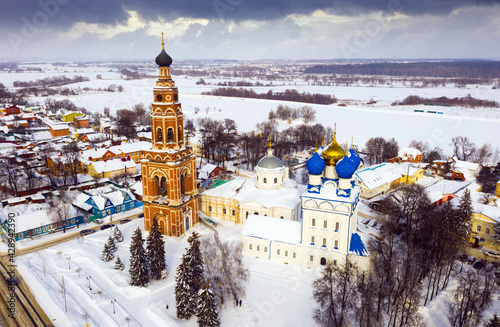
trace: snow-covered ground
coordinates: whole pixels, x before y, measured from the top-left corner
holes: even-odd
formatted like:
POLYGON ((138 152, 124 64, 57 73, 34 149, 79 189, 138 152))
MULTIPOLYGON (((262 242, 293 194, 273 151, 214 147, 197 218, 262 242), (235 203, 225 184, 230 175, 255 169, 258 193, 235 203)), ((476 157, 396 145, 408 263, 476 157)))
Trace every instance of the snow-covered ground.
MULTIPOLYGON (((472 85, 462 88, 451 86, 416 88, 396 86, 314 86, 301 82, 293 83, 276 81, 272 87, 252 87, 257 92, 266 92, 270 89, 277 93, 291 87, 301 92, 319 93, 335 95, 347 107, 340 107, 336 104, 330 105, 311 105, 317 112, 316 121, 330 127, 337 123, 339 142, 344 143, 354 137, 354 142, 362 146, 372 137, 396 138, 400 146, 406 146, 414 139, 428 141, 431 147, 438 146, 451 155, 450 141, 453 136, 467 136, 479 146, 490 142, 495 148, 500 148, 500 138, 492 136, 499 135, 500 125, 500 109, 481 108, 410 106, 391 106, 392 102, 403 99, 409 95, 418 95, 424 97, 464 97, 469 94, 475 98, 492 100, 500 102, 500 89, 494 89, 490 86, 472 85), (365 104, 371 99, 378 102, 371 105, 365 104), (443 114, 428 113, 429 110, 442 112, 443 114), (423 114, 414 110, 424 110, 423 114)), ((132 108, 135 104, 143 103, 147 108, 153 100, 153 89, 156 79, 122 80, 120 74, 105 67, 73 67, 55 68, 45 65, 46 73, 0 73, 0 82, 9 88, 15 80, 27 81, 62 75, 81 75, 89 77, 90 81, 68 85, 68 87, 106 87, 112 84, 121 85, 125 88, 122 93, 93 92, 67 97, 77 105, 87 108, 91 111, 102 112, 105 107, 109 107, 112 113, 119 109, 132 108), (97 79, 96 74, 101 74, 103 79, 97 79)), ((214 119, 230 118, 236 121, 239 133, 254 130, 257 123, 267 120, 269 111, 276 108, 281 101, 219 97, 201 95, 201 92, 213 89, 214 85, 195 85, 200 77, 173 76, 179 91, 179 96, 186 118, 195 119, 207 116, 214 119), (200 108, 199 114, 194 113, 195 106, 200 108), (209 106, 209 112, 204 111, 209 106)), ((291 102, 286 105, 297 108, 305 104, 291 102)), ((43 104, 46 98, 39 97, 31 99, 43 104)), ((223 80, 205 79, 205 81, 214 84, 223 80)), ((291 125, 283 122, 278 128, 285 129, 291 125)), ((54 99, 63 99, 60 95, 54 99)))
MULTIPOLYGON (((180 321, 175 316, 175 271, 187 246, 187 236, 180 239, 165 237, 166 245, 166 260, 168 267, 168 277, 164 280, 154 282, 147 288, 129 286, 129 247, 133 231, 138 227, 143 228, 143 219, 136 219, 129 223, 119 226, 125 238, 123 242, 117 244, 118 249, 114 256, 119 255, 126 267, 123 271, 114 270, 114 260, 106 263, 100 259, 103 246, 110 234, 109 230, 99 231, 89 236, 52 247, 48 249, 17 258, 18 269, 35 294, 40 304, 57 326, 82 326, 85 322, 85 311, 88 315, 87 322, 92 326, 127 326, 126 318, 131 317, 130 326, 196 326, 196 316, 187 321, 180 321), (63 277, 66 290, 66 313, 64 297, 62 293, 63 277), (114 312, 111 301, 116 299, 114 312)), ((247 293, 241 308, 236 306, 230 300, 221 313, 222 326, 311 326, 313 306, 311 282, 318 275, 318 271, 290 265, 284 265, 247 257, 245 262, 250 271, 250 278, 247 288, 247 293)), ((219 232, 222 240, 241 240, 239 234, 241 227, 227 225, 219 232)), ((201 234, 212 232, 201 225, 188 232, 197 231, 201 234)))

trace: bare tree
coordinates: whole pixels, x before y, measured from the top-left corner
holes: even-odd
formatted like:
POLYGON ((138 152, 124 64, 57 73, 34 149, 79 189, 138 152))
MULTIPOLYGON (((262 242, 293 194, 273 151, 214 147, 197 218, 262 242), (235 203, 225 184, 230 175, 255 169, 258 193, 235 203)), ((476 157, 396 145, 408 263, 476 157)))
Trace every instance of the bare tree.
POLYGON ((495 152, 491 144, 487 143, 480 147, 477 151, 476 155, 477 159, 476 162, 482 165, 487 162, 492 160, 495 152))
POLYGON ((302 117, 305 124, 315 121, 316 117, 316 111, 310 106, 304 106, 299 109, 300 117, 302 117))
POLYGON ((78 182, 79 166, 79 151, 80 151, 76 142, 67 144, 63 148, 62 156, 64 168, 66 171, 66 175, 71 177, 75 186, 78 182))
POLYGON ((248 282, 249 274, 248 269, 243 265, 242 248, 242 243, 222 243, 219 238, 217 233, 205 236, 201 242, 202 255, 204 260, 206 277, 212 282, 214 292, 219 299, 222 306, 228 298, 242 298, 245 293, 245 282, 248 282))
POLYGON ((349 326, 348 321, 354 320, 352 316, 357 302, 357 295, 356 288, 357 280, 359 275, 356 266, 347 259, 343 266, 335 266, 332 262, 328 262, 324 269, 321 277, 313 282, 313 297, 319 306, 314 311, 314 319, 318 325, 326 327, 340 327, 349 326))
POLYGON ((57 223, 57 228, 63 228, 64 234, 66 229, 67 223, 67 219, 68 219, 72 209, 71 204, 67 203, 61 198, 65 197, 62 194, 60 198, 53 196, 49 202, 50 206, 48 210, 48 214, 52 222, 57 223))
POLYGON ((19 170, 16 166, 9 163, 8 159, 4 159, 0 160, 0 170, 1 170, 0 174, 3 174, 2 179, 3 180, 2 184, 6 186, 10 192, 15 196, 18 196, 18 193, 21 187, 21 175, 19 170))
POLYGON ((456 136, 458 137, 453 137, 451 141, 450 146, 452 146, 454 155, 460 160, 466 161, 469 160, 473 159, 473 158, 476 153, 476 145, 467 138, 469 137, 460 136, 456 136))

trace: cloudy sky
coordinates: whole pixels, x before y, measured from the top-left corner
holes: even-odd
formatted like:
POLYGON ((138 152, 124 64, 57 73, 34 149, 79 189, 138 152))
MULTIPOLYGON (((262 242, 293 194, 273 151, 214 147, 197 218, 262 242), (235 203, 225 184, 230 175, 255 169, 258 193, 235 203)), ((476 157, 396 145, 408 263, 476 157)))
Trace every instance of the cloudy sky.
POLYGON ((175 59, 323 59, 366 58, 477 58, 500 59, 500 0, 230 0, 0 0, 0 58, 96 59, 109 60, 148 59, 156 56, 161 48, 160 32, 165 31, 166 50, 175 59))

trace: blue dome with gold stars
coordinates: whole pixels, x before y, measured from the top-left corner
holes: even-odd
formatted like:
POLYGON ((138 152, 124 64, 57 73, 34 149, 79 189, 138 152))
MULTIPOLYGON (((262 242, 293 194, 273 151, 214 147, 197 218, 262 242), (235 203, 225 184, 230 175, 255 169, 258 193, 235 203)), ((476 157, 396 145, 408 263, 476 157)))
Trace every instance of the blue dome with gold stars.
POLYGON ((344 179, 350 179, 355 172, 357 168, 355 164, 348 155, 345 155, 342 159, 338 161, 335 167, 338 177, 344 179))

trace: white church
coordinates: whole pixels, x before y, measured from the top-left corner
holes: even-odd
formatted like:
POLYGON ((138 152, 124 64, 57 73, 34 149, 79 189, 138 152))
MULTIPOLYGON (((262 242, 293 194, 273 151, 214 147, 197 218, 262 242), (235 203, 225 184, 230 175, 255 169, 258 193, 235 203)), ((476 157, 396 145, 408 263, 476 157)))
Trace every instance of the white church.
MULTIPOLYGON (((355 185, 353 176, 360 163, 360 159, 353 149, 345 152, 337 142, 335 133, 334 138, 330 145, 320 153, 316 152, 307 160, 306 165, 309 176, 309 185, 297 197, 296 201, 300 205, 298 218, 293 214, 285 218, 268 215, 246 213, 242 233, 244 253, 259 258, 290 264, 296 264, 311 267, 325 265, 328 260, 336 264, 343 264, 347 256, 363 270, 370 270, 370 255, 366 246, 369 236, 357 230, 358 210, 360 187, 355 185)), ((256 185, 260 190, 277 191, 283 188, 286 179, 284 167, 279 158, 273 156, 271 148, 267 156, 261 159, 256 169, 256 185)), ((268 198, 268 202, 281 202, 278 191, 274 198, 268 198)))

